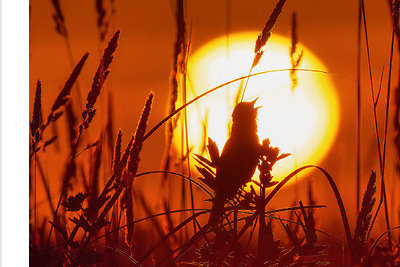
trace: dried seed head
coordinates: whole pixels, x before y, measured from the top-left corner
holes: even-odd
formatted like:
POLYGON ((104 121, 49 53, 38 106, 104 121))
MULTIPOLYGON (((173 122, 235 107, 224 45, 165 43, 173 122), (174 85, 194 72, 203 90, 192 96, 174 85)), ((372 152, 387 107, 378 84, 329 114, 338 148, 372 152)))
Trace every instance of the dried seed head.
POLYGON ((140 160, 139 155, 144 141, 144 137, 147 125, 147 123, 150 113, 154 95, 153 91, 152 93, 151 91, 146 102, 136 131, 135 136, 134 142, 131 150, 129 159, 128 170, 131 175, 135 175, 137 171, 138 165, 140 160))
POLYGON ((263 29, 261 34, 258 37, 256 41, 254 53, 256 54, 261 51, 262 47, 265 46, 270 37, 272 33, 272 31, 281 12, 284 4, 285 4, 286 0, 279 0, 279 1, 273 11, 265 25, 263 29))
POLYGON ((77 79, 87 59, 89 54, 85 53, 83 57, 81 59, 77 64, 69 77, 60 93, 58 95, 51 109, 53 113, 54 112, 64 105, 67 101, 70 95, 71 90, 77 79))
POLYGON ((37 83, 37 87, 36 91, 35 98, 33 113, 32 120, 30 124, 31 131, 31 135, 34 139, 39 129, 42 125, 42 111, 41 92, 41 83, 38 79, 37 83))

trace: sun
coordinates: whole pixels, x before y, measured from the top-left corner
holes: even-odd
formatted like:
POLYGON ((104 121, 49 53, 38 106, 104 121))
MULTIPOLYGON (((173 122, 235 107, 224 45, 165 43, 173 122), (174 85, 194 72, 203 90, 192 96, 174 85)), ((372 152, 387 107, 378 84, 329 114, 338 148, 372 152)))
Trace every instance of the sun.
MULTIPOLYGON (((280 180, 296 168, 308 164, 318 164, 329 150, 334 140, 338 128, 339 118, 339 107, 334 85, 329 75, 310 71, 297 71, 298 85, 293 91, 289 71, 277 71, 251 77, 248 82, 243 101, 250 101, 258 98, 256 105, 261 107, 258 111, 258 133, 261 140, 269 138, 272 146, 277 146, 282 153, 291 153, 291 156, 277 163, 273 172, 276 179, 280 180)), ((258 32, 246 32, 230 35, 228 43, 226 37, 220 37, 209 42, 200 48, 189 58, 187 99, 191 99, 212 88, 226 82, 248 74, 254 55, 254 43, 257 37, 258 32)), ((230 121, 238 89, 245 84, 246 79, 229 85, 201 99, 188 108, 187 112, 188 130, 188 142, 194 153, 201 153, 204 146, 204 134, 213 139, 221 151, 229 135, 230 121)), ((251 72, 255 73, 270 70, 282 70, 291 68, 289 53, 290 39, 273 33, 265 48, 265 52, 260 62, 251 72)), ((307 48, 299 44, 298 48, 303 51, 303 58, 298 69, 327 70, 321 61, 307 48)), ((175 146, 182 146, 180 135, 182 131, 178 127, 175 140, 175 146)))

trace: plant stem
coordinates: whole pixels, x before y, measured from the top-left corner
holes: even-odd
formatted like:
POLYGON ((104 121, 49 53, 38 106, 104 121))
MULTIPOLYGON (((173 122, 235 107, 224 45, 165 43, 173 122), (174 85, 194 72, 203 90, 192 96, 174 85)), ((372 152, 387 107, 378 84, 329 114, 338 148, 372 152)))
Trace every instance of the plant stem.
MULTIPOLYGON (((390 228, 389 216, 388 212, 386 195, 386 191, 384 177, 384 160, 382 154, 378 125, 377 114, 377 106, 375 105, 375 101, 373 85, 372 74, 372 69, 371 65, 368 35, 366 21, 366 16, 365 11, 364 0, 361 0, 361 4, 364 26, 364 30, 366 41, 366 45, 368 62, 370 83, 372 100, 373 104, 373 111, 376 137, 377 141, 379 160, 380 165, 381 181, 381 196, 379 205, 369 230, 368 236, 374 224, 382 203, 384 204, 385 212, 385 218, 387 230, 391 229, 390 228)), ((390 247, 391 247, 391 237, 390 232, 388 235, 390 247)), ((393 44, 394 36, 392 32, 393 37, 392 38, 392 47, 391 56, 393 52, 393 44)), ((387 95, 390 97, 390 94, 387 95)), ((386 135, 386 129, 385 132, 386 135)))
MULTIPOLYGON (((263 250, 265 249, 265 245, 264 245, 266 241, 264 240, 266 237, 265 233, 266 231, 265 209, 266 206, 262 204, 262 201, 257 209, 259 212, 258 216, 259 224, 258 245, 256 261, 258 264, 262 264, 264 260, 263 256, 265 252, 263 250), (261 260, 261 262, 258 261, 261 260)), ((265 198, 265 188, 263 183, 261 183, 260 192, 260 199, 264 200, 265 198)))
POLYGON ((356 216, 360 208, 360 166, 361 144, 361 26, 362 22, 361 18, 362 8, 362 0, 359 0, 358 13, 358 18, 357 41, 357 155, 356 186, 356 216))
POLYGON ((33 241, 36 246, 36 242, 37 224, 37 205, 36 186, 36 160, 37 155, 35 151, 34 156, 34 232, 33 241))
MULTIPOLYGON (((384 181, 385 162, 386 158, 386 149, 387 139, 388 121, 389 115, 390 95, 391 89, 390 91, 391 82, 392 62, 393 58, 394 42, 394 30, 392 30, 391 44, 390 65, 389 63, 388 85, 387 100, 386 102, 385 121, 384 142, 383 147, 383 163, 382 161, 383 166, 382 181, 383 194, 385 206, 385 215, 387 230, 391 229, 390 228, 388 210, 387 203, 387 199, 384 181)), ((391 250, 392 246, 392 242, 391 231, 388 231, 389 247, 391 250)))
POLYGON ((271 70, 255 73, 237 78, 224 83, 217 86, 211 89, 196 97, 169 114, 150 130, 147 132, 143 139, 143 141, 147 140, 154 132, 175 115, 190 105, 194 103, 201 98, 217 90, 235 82, 251 77, 265 74, 279 72, 295 70, 298 71, 310 72, 326 74, 333 74, 331 73, 326 71, 310 69, 293 69, 289 68, 287 69, 283 69, 271 70))

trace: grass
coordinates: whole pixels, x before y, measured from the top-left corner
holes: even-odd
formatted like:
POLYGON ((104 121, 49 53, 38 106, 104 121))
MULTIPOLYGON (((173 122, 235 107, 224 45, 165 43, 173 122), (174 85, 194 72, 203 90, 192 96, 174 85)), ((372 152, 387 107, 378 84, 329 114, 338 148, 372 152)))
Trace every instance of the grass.
MULTIPOLYGON (((209 137, 203 136, 203 147, 208 149, 209 159, 202 155, 192 155, 188 139, 188 122, 186 108, 206 96, 238 81, 242 81, 236 99, 243 98, 248 80, 257 75, 267 75, 273 72, 288 72, 295 90, 298 72, 332 74, 325 71, 298 68, 304 52, 296 50, 298 39, 296 31, 298 23, 293 13, 292 26, 291 68, 251 73, 263 54, 263 50, 282 11, 285 0, 279 0, 255 43, 255 55, 248 75, 221 84, 190 100, 186 100, 187 80, 187 62, 189 57, 191 37, 187 32, 184 0, 177 0, 175 17, 177 29, 170 80, 170 91, 167 115, 151 128, 148 127, 152 109, 158 98, 151 91, 148 95, 134 134, 129 138, 124 137, 122 130, 115 131, 113 115, 115 107, 111 101, 112 91, 109 95, 107 120, 94 142, 87 135, 93 121, 103 114, 97 114, 98 98, 104 92, 114 56, 118 54, 120 31, 116 30, 109 41, 105 37, 110 30, 106 14, 113 14, 102 1, 96 1, 97 19, 100 41, 108 41, 88 92, 85 105, 81 105, 80 96, 72 97, 71 93, 89 56, 86 52, 75 66, 47 116, 47 120, 43 120, 42 99, 46 86, 37 81, 30 128, 30 181, 31 185, 30 262, 32 266, 133 266, 183 266, 187 265, 208 266, 291 266, 311 266, 336 262, 333 255, 342 253, 328 248, 332 243, 320 238, 321 234, 341 243, 344 250, 342 261, 345 266, 374 265, 398 266, 400 262, 400 245, 393 235, 400 227, 390 227, 385 176, 385 165, 388 137, 389 108, 395 37, 399 43, 398 16, 399 2, 390 3, 393 23, 386 98, 383 143, 380 136, 377 109, 381 93, 382 78, 377 95, 375 95, 364 2, 360 0, 359 41, 364 27, 376 138, 378 148, 380 177, 372 170, 361 204, 359 204, 361 188, 360 165, 361 123, 360 81, 361 53, 358 58, 357 99, 357 151, 356 198, 358 214, 352 230, 343 196, 333 175, 322 167, 311 165, 299 167, 279 182, 275 181, 272 173, 275 163, 289 156, 270 144, 268 139, 258 142, 257 158, 260 174, 259 181, 252 181, 248 187, 242 182, 229 194, 216 221, 206 220, 214 210, 205 208, 196 200, 205 195, 206 201, 215 204, 221 189, 220 162, 224 156, 209 137), (316 217, 316 210, 326 206, 316 204, 310 183, 308 205, 297 199, 293 207, 274 209, 270 203, 293 177, 310 168, 320 171, 328 183, 336 201, 345 239, 319 229, 317 221, 325 219, 316 217), (68 150, 64 154, 66 161, 56 207, 51 196, 56 190, 50 187, 41 159, 47 147, 53 146, 59 137, 53 134, 48 140, 48 127, 58 124, 61 117, 67 121, 68 150), (180 179, 180 208, 171 210, 172 198, 163 200, 163 212, 154 212, 152 203, 134 182, 140 179, 150 180, 160 173, 165 179, 180 179), (150 137, 166 125, 166 148, 161 170, 138 172, 141 161, 143 145, 151 141, 150 137), (37 171, 43 183, 51 215, 39 214, 37 208, 37 171), (386 230, 374 240, 370 235, 382 204, 384 205, 386 230), (182 121, 181 150, 178 158, 172 153, 174 134, 178 119, 182 121), (81 106, 81 118, 75 114, 73 102, 81 106), (380 201, 375 209, 377 193, 376 184, 380 182, 380 201), (191 156, 196 160, 197 172, 190 169, 191 156), (113 164, 106 164, 108 156, 113 164), (137 214, 145 214, 141 219, 137 214)), ((56 12, 54 18, 57 31, 69 45, 69 38, 61 5, 58 1, 51 1, 56 12)), ((397 112, 399 109, 400 81, 395 93, 397 112)), ((178 187, 171 182, 168 189, 171 196, 178 187)), ((237 166, 229 166, 239 170, 246 167, 240 161, 237 166)), ((395 132, 400 129, 395 119, 395 132)), ((361 41, 357 47, 360 54, 361 41)), ((400 144, 395 146, 400 152, 400 144)), ((71 47, 67 45, 71 56, 71 47)))

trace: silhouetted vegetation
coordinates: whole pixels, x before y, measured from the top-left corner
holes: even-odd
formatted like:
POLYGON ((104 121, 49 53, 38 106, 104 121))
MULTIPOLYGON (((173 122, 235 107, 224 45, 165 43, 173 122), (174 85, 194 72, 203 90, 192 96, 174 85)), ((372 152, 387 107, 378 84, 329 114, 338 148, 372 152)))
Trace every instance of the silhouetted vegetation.
MULTIPOLYGON (((87 135, 87 131, 98 116, 96 106, 98 97, 103 93, 106 80, 110 74, 114 56, 118 54, 119 29, 109 39, 95 74, 80 116, 75 113, 71 93, 88 58, 88 53, 84 54, 75 66, 48 113, 47 119, 43 120, 42 99, 46 86, 38 80, 30 123, 30 182, 31 186, 30 255, 30 265, 35 266, 221 266, 315 266, 331 264, 333 256, 329 254, 329 244, 321 241, 320 235, 324 235, 341 243, 343 251, 336 252, 345 266, 400 266, 400 243, 391 234, 397 227, 390 228, 385 189, 385 158, 387 138, 388 110, 391 94, 387 94, 385 128, 382 142, 379 135, 376 109, 381 88, 376 96, 371 82, 380 166, 380 176, 372 170, 352 232, 342 197, 333 175, 319 166, 309 165, 295 169, 280 181, 275 181, 272 172, 276 163, 291 155, 272 145, 269 139, 260 141, 257 132, 257 113, 256 100, 249 102, 242 101, 247 82, 254 75, 266 75, 267 72, 252 74, 252 69, 257 65, 286 1, 279 0, 255 43, 254 59, 248 75, 234 80, 241 81, 232 115, 231 133, 221 153, 214 141, 203 132, 203 145, 209 156, 192 153, 188 144, 179 159, 173 158, 172 142, 179 115, 186 119, 185 108, 205 96, 234 82, 228 81, 186 102, 186 77, 190 40, 185 19, 184 0, 177 0, 175 17, 177 30, 173 53, 167 116, 153 127, 148 128, 153 104, 159 103, 153 92, 149 92, 134 134, 127 138, 121 130, 115 131, 113 117, 113 104, 109 95, 107 121, 94 142, 87 135), (327 206, 316 202, 311 182, 308 191, 308 205, 299 198, 292 207, 276 209, 270 206, 271 199, 279 198, 278 192, 299 173, 311 168, 319 170, 330 186, 338 206, 345 235, 345 240, 325 232, 317 226, 316 211, 327 206), (46 147, 54 145, 58 137, 56 134, 45 140, 42 132, 58 122, 64 117, 67 125, 68 145, 60 190, 50 188, 40 158, 46 147), (170 199, 163 200, 163 212, 155 213, 143 193, 134 186, 137 178, 163 174, 163 185, 182 197, 181 209, 171 209, 170 199), (166 125, 166 146, 161 171, 138 173, 143 146, 151 135, 166 125), (37 213, 36 182, 38 174, 42 179, 51 213, 48 217, 37 213), (386 231, 375 240, 370 234, 381 205, 385 208, 386 231), (206 202, 211 203, 211 209, 202 208, 204 203, 194 203, 194 196, 199 193, 207 195, 206 202), (180 190, 164 183, 173 176, 182 179, 180 190), (379 204, 375 207, 379 181, 381 185, 379 204), (50 191, 57 192, 57 206, 53 202, 50 191), (190 170, 190 162, 193 158, 196 162, 196 170, 190 170), (258 180, 251 180, 257 168, 260 174, 258 180), (139 218, 135 215, 139 209, 147 216, 139 218), (177 100, 181 93, 184 102, 180 105, 177 100), (186 164, 188 174, 180 172, 186 164), (105 163, 109 154, 110 164, 105 163)), ((298 80, 296 73, 304 52, 298 50, 297 21, 293 13, 292 28, 292 44, 289 51, 292 67, 289 71, 294 91, 298 80)), ((101 40, 106 40, 110 22, 105 19, 116 11, 108 10, 102 1, 95 1, 98 14, 97 24, 101 40)), ((60 2, 54 0, 56 31, 68 42, 68 34, 60 2)), ((398 22, 399 0, 390 3, 393 20, 393 39, 400 43, 398 22)), ((395 131, 400 132, 398 116, 400 107, 400 81, 395 90, 396 110, 394 124, 395 131)), ((392 41, 388 87, 389 93, 394 44, 392 41)), ((364 3, 360 0, 360 16, 364 21, 366 35, 364 3)), ((394 141, 399 152, 399 133, 394 141)), ((183 132, 187 132, 187 123, 183 132)))

